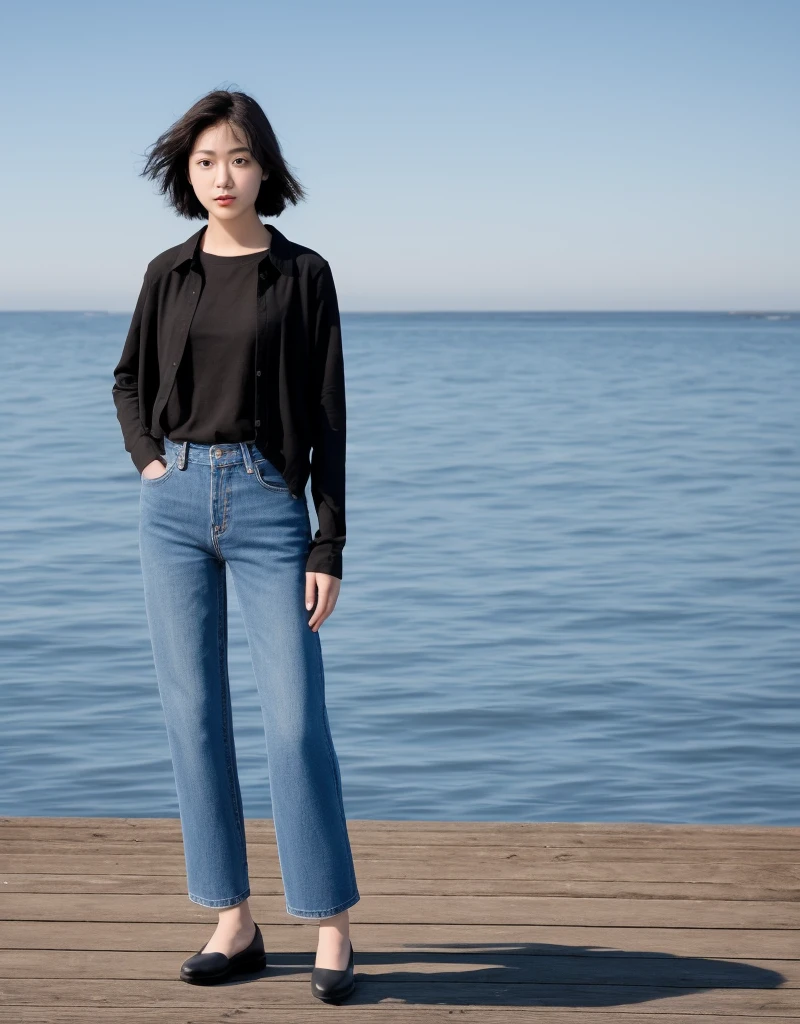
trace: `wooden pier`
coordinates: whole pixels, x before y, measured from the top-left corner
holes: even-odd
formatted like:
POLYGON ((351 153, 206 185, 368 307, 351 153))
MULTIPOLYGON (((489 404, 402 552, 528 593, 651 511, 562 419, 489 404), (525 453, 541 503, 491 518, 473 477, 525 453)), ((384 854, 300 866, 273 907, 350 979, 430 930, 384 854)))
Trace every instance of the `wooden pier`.
POLYGON ((316 948, 317 926, 286 915, 272 820, 246 820, 252 911, 264 934, 268 961, 265 971, 212 987, 186 985, 178 979, 179 967, 212 933, 217 913, 187 900, 181 832, 177 818, 0 818, 0 1018, 4 1024, 178 1024, 309 1022, 338 1017, 391 1024, 535 1022, 565 1024, 774 1024, 800 1020, 800 827, 720 826, 602 823, 509 823, 350 820, 349 826, 362 900, 350 910, 357 983, 355 995, 338 1007, 319 1003, 310 994, 309 979, 316 948))

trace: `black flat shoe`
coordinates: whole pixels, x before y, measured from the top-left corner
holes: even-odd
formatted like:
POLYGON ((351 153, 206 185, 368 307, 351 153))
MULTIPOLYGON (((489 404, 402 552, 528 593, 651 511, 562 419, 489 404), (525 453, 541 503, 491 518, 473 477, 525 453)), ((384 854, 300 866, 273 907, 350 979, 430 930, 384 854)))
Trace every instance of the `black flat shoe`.
POLYGON ((328 1003, 337 1003, 352 993, 355 989, 354 970, 354 953, 351 941, 349 958, 347 966, 344 970, 338 970, 314 967, 312 971, 311 982, 312 994, 317 998, 328 1003))
POLYGON ((220 952, 203 953, 204 944, 199 951, 184 962, 180 971, 180 979, 191 984, 214 984, 236 974, 260 970, 266 966, 266 957, 262 933, 256 923, 254 937, 248 947, 230 957, 220 952))

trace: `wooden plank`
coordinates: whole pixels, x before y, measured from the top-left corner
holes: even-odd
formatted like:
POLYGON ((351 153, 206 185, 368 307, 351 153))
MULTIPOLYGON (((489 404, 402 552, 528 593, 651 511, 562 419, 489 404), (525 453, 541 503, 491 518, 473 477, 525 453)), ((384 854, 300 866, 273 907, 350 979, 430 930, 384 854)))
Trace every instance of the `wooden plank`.
MULTIPOLYGON (((704 825, 660 823, 590 823, 382 821, 347 819, 351 840, 360 841, 365 834, 372 845, 515 845, 514 840, 525 846, 534 841, 550 847, 646 846, 655 842, 678 849, 783 849, 800 850, 800 826, 704 825)), ((0 817, 0 838, 41 838, 43 831, 55 829, 54 840, 59 841, 65 829, 75 830, 81 838, 99 838, 120 841, 142 830, 153 841, 180 843, 182 837, 178 818, 48 818, 0 817)), ((255 842, 275 840, 272 819, 249 819, 245 821, 247 837, 255 842)))
MULTIPOLYGON (((766 876, 763 884, 751 879, 753 870, 745 866, 723 873, 734 877, 728 882, 699 882, 680 876, 673 881, 602 881, 537 878, 529 877, 534 873, 488 872, 490 877, 472 878, 468 862, 457 876, 437 877, 430 863, 425 877, 414 877, 410 865, 402 876, 385 876, 379 865, 356 863, 361 898, 374 895, 443 895, 455 897, 470 895, 514 895, 649 899, 777 900, 794 901, 800 899, 800 883, 795 879, 799 869, 791 870, 788 866, 769 871, 759 868, 766 876)), ((97 874, 89 872, 82 874, 0 874, 1 893, 21 892, 47 894, 78 893, 186 895, 185 874, 159 875, 97 874)), ((284 891, 277 864, 269 875, 251 866, 249 879, 255 895, 280 895, 284 891)), ((661 873, 666 877, 683 874, 675 865, 661 873)), ((610 870, 609 875, 625 873, 610 870)))
MULTIPOLYGON (((629 1009, 646 1007, 649 1013, 760 1015, 764 1018, 800 1015, 800 989, 679 989, 669 986, 564 984, 537 983, 442 981, 437 983, 400 976, 389 978, 371 976, 358 971, 357 988, 348 1005, 373 1005, 383 1000, 402 1000, 405 1005, 426 1006, 433 1002, 454 1007, 537 1007, 580 1008, 587 1016, 593 1011, 623 1015, 629 1009)), ((267 973, 253 979, 215 986, 190 986, 177 980, 163 981, 148 979, 101 979, 93 986, 85 979, 42 979, 0 980, 0 1002, 6 1006, 56 1006, 137 1007, 143 1005, 174 1008, 213 1007, 231 1013, 244 1006, 294 1007, 307 1004, 311 997, 307 977, 293 982, 279 983, 267 973)))
MULTIPOLYGON (((647 986, 667 986, 677 989, 717 988, 748 989, 800 989, 800 961, 782 960, 673 957, 651 957, 645 966, 642 957, 596 952, 581 955, 527 954, 498 950, 479 953, 461 950, 450 952, 358 951, 356 966, 360 977, 378 979, 425 977, 432 985, 463 980, 473 983, 541 983, 571 985, 641 985, 646 972, 647 986)), ((130 951, 98 950, 89 954, 84 950, 63 950, 54 958, 52 950, 0 949, 0 978, 125 979, 175 980, 184 955, 165 956, 163 951, 130 951)), ((314 961, 315 951, 279 952, 268 950, 268 974, 279 984, 309 977, 314 961)))
MULTIPOLYGON (((767 926, 772 930, 800 930, 800 903, 785 901, 649 900, 514 896, 489 897, 468 895, 460 899, 438 896, 374 896, 351 907, 352 919, 385 923, 446 923, 473 926, 496 923, 519 924, 637 927, 645 926, 710 928, 767 926)), ((209 909, 193 903, 187 897, 164 895, 61 894, 56 900, 49 894, 4 893, 0 902, 0 911, 4 920, 141 921, 163 922, 208 919, 209 909)), ((265 919, 285 916, 284 897, 256 895, 250 901, 254 918, 257 912, 265 919)))
MULTIPOLYGON (((180 1007, 132 1007, 104 1009, 88 1003, 82 1006, 41 1008, 14 1006, 15 1024, 154 1024, 187 1024, 186 1010, 180 1007)), ((445 1006, 403 1005, 397 1001, 382 1000, 379 1004, 354 1005, 350 1001, 338 1011, 360 1024, 452 1024, 454 1017, 453 1010, 445 1006)), ((584 1012, 556 1007, 468 1007, 458 1006, 457 1020, 467 1024, 586 1024, 587 1016, 584 1012)), ((283 1008, 271 1009, 269 1001, 263 1000, 257 1006, 238 1006, 234 1012, 236 1024, 288 1024, 283 1008)), ((624 1024, 699 1024, 695 1014, 674 1013, 640 1013, 625 1009, 624 1024)), ((312 1005, 292 1007, 291 1024, 312 1024, 329 1019, 336 1008, 312 1005)), ((764 1016, 717 1014, 703 1014, 702 1024, 764 1024, 764 1016)), ((229 1017, 223 1011, 192 1006, 190 1024, 219 1024, 229 1017)), ((603 1024, 619 1019, 614 1008, 605 1012, 600 1008, 592 1010, 592 1019, 603 1024)), ((797 1016, 770 1015, 768 1024, 796 1024, 797 1016)))
MULTIPOLYGON (((539 956, 553 953, 578 956, 636 956, 649 960, 664 957, 723 957, 727 959, 775 959, 798 958, 800 933, 784 930, 733 928, 705 929, 699 928, 489 924, 467 931, 460 924, 388 923, 356 920, 354 913, 352 930, 354 947, 371 952, 399 952, 409 956, 425 953, 509 953, 539 956)), ((23 920, 0 922, 0 947, 7 949, 164 951, 189 956, 212 934, 216 916, 212 910, 192 923, 124 922, 88 921, 84 922, 23 920)), ((267 950, 286 952, 316 950, 317 925, 281 914, 281 923, 270 921, 256 905, 253 913, 261 928, 267 950)))
MULTIPOLYGON (((443 952, 493 952, 499 949, 535 956, 554 951, 566 954, 640 955, 649 958, 682 956, 723 956, 729 958, 784 958, 797 955, 800 933, 765 929, 725 929, 629 928, 577 926, 487 925, 467 934, 460 925, 412 924, 393 924, 353 921, 353 933, 362 948, 378 951, 443 952)), ((194 951, 213 930, 213 915, 192 924, 126 922, 122 929, 117 922, 8 921, 2 924, 0 943, 4 948, 163 950, 194 951)), ((285 916, 282 923, 268 923, 262 915, 256 914, 269 949, 284 951, 316 948, 316 925, 285 916)))
MULTIPOLYGON (((662 866, 687 867, 697 873, 697 880, 711 880, 724 865, 748 866, 753 873, 763 866, 784 865, 796 872, 800 866, 800 851, 784 850, 760 851, 719 850, 711 854, 698 851, 662 850, 655 843, 647 848, 605 848, 601 853, 591 850, 545 850, 522 847, 445 847, 405 846, 394 848, 368 846, 352 843, 353 854, 359 863, 376 863, 386 871, 407 866, 423 871, 427 863, 446 870, 448 865, 463 871, 470 865, 479 867, 499 865, 506 861, 514 867, 535 869, 588 871, 597 864, 610 871, 612 865, 629 866, 632 872, 640 865, 648 867, 654 878, 662 866)), ((0 862, 4 871, 17 872, 29 870, 83 873, 88 864, 93 870, 102 870, 104 865, 123 863, 134 873, 176 873, 184 863, 184 848, 180 844, 162 845, 142 842, 89 844, 85 843, 41 844, 37 842, 5 844, 0 841, 0 862)), ((259 865, 277 865, 276 844, 259 844, 247 839, 248 860, 259 865)))

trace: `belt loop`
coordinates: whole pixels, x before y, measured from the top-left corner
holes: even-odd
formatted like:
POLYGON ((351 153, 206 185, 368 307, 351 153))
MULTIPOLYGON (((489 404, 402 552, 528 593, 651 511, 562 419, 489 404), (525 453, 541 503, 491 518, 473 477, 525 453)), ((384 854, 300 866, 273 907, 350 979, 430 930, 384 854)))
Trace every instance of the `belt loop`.
POLYGON ((181 470, 185 469, 188 462, 188 452, 189 442, 188 440, 181 443, 180 450, 177 459, 177 467, 181 470))
POLYGON ((240 446, 242 451, 244 463, 248 474, 252 474, 254 472, 251 454, 248 442, 240 442, 240 446))

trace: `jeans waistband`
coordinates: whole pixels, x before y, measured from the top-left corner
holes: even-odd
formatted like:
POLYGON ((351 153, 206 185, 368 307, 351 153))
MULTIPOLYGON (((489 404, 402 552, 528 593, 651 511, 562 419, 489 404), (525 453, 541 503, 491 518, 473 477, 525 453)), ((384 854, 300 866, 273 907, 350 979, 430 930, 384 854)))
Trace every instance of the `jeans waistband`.
POLYGON ((244 462, 247 466, 254 459, 266 458, 254 442, 224 442, 207 444, 184 441, 173 441, 164 434, 163 441, 165 454, 175 453, 179 468, 183 468, 187 462, 199 463, 215 466, 226 466, 244 462))

